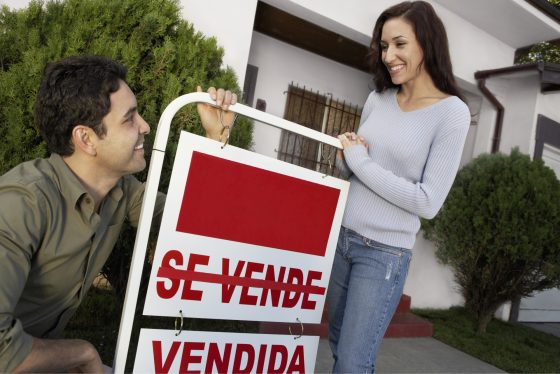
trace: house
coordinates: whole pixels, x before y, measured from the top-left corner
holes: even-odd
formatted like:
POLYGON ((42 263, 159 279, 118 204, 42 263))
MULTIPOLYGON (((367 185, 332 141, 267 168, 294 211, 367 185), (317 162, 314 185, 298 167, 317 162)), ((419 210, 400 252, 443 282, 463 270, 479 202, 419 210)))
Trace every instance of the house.
MULTIPOLYGON (((350 0, 343 2, 332 0, 246 0, 234 3, 224 0, 205 2, 198 0, 181 0, 184 18, 193 23, 196 29, 209 36, 215 36, 225 51, 224 62, 235 70, 241 82, 245 82, 246 103, 271 113, 322 130, 332 128, 331 119, 323 119, 339 112, 341 117, 358 111, 373 87, 371 76, 363 65, 375 20, 381 11, 400 1, 396 0, 350 0), (307 99, 308 104, 292 104, 296 97, 307 99), (309 113, 298 118, 292 114, 299 111, 309 113), (318 113, 317 105, 327 109, 318 113)), ((463 165, 481 153, 496 151, 508 153, 514 146, 533 157, 541 157, 560 174, 560 66, 552 64, 536 64, 513 66, 516 50, 541 41, 560 38, 560 16, 558 10, 543 0, 427 0, 434 6, 447 28, 453 65, 457 80, 466 94, 473 117, 462 159, 463 165)), ((419 233, 404 293, 411 295, 413 307, 446 308, 463 302, 454 282, 452 271, 436 261, 434 246, 419 233)), ((324 156, 320 147, 312 148, 311 155, 301 150, 311 147, 309 143, 289 139, 277 129, 255 123, 254 136, 254 151, 274 157, 304 162, 314 156, 320 161, 324 156), (291 155, 284 154, 293 147, 291 155)), ((518 320, 560 322, 560 290, 550 290, 522 301, 518 320)), ((501 318, 508 318, 509 310, 507 306, 500 311, 501 318)), ((354 121, 353 117, 334 127, 338 128, 354 121)), ((323 163, 317 170, 326 169, 323 163)))
MULTIPOLYGON (((365 60, 374 23, 380 12, 400 0, 258 0, 228 1, 180 0, 184 17, 206 36, 215 36, 225 51, 224 63, 234 69, 240 82, 244 82, 245 103, 271 113, 335 135, 342 130, 357 123, 362 105, 373 86, 372 76, 367 72, 365 60)), ((532 157, 540 157, 560 175, 560 66, 552 64, 513 65, 516 50, 541 41, 560 39, 560 12, 545 0, 429 0, 446 25, 456 79, 466 96, 473 117, 461 163, 465 164, 481 153, 497 151, 508 153, 514 146, 532 157)), ((446 308, 463 302, 454 282, 452 270, 436 262, 434 245, 419 234, 404 293, 411 295, 413 307, 446 308)), ((326 172, 330 171, 329 158, 333 157, 332 151, 282 132, 270 126, 254 124, 254 150, 268 156, 294 162, 326 172)), ((560 321, 560 289, 546 291, 522 301, 518 317, 523 321, 560 321)), ((29 0, 3 0, 10 7, 26 6, 29 0)), ((501 318, 507 318, 509 311, 507 306, 500 311, 501 318)))

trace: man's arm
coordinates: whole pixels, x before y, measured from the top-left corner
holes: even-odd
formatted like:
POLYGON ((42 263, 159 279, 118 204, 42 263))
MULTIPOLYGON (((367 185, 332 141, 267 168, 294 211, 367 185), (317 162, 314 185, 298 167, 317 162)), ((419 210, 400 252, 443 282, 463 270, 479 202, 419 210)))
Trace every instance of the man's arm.
POLYGON ((104 370, 103 365, 98 353, 91 343, 83 340, 75 339, 63 339, 57 340, 33 338, 33 346, 31 352, 20 364, 14 371, 15 373, 32 372, 71 372, 94 373, 103 373, 104 370))
MULTIPOLYGON (((228 111, 229 106, 237 103, 237 96, 230 91, 219 88, 210 87, 207 92, 209 93, 211 98, 216 101, 216 104, 219 108, 203 103, 199 103, 197 106, 198 113, 201 119, 202 125, 208 138, 223 142, 229 134, 230 129, 233 123, 236 114, 228 111)), ((202 88, 198 86, 197 91, 202 93, 202 88)))
POLYGON ((103 370, 99 356, 94 347, 89 343, 82 340, 51 340, 34 338, 25 331, 22 323, 14 313, 28 278, 33 257, 45 233, 44 219, 48 214, 48 208, 44 204, 39 191, 31 185, 22 187, 17 181, 7 183, 5 175, 0 182, 0 239, 0 372, 39 372, 50 371, 59 372, 73 369, 99 372, 103 370))

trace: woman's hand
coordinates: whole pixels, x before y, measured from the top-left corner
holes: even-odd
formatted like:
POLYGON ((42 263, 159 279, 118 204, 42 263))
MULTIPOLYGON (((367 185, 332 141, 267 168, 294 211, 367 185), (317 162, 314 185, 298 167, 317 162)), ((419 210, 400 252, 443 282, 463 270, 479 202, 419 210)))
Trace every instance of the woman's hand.
MULTIPOLYGON (((213 87, 210 87, 207 92, 209 93, 211 98, 216 101, 216 105, 220 108, 203 103, 197 104, 197 110, 207 137, 212 139, 221 141, 229 136, 229 132, 233 123, 235 117, 235 113, 228 111, 230 105, 236 104, 237 100, 236 94, 221 88, 217 89, 213 87)), ((197 92, 202 92, 202 88, 198 85, 197 92)))
POLYGON ((368 148, 368 144, 366 143, 364 138, 359 136, 353 132, 346 132, 346 133, 339 135, 338 138, 341 142, 343 147, 343 149, 345 149, 353 145, 362 145, 367 148, 368 148))

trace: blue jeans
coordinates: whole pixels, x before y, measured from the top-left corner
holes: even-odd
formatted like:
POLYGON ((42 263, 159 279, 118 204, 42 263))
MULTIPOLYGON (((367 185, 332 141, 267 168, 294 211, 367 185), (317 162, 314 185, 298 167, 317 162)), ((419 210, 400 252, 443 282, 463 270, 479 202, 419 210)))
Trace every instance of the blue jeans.
POLYGON ((351 230, 341 227, 327 295, 329 323, 329 341, 334 359, 333 373, 373 373, 376 356, 383 337, 401 297, 411 257, 411 250, 389 246, 364 237, 351 230))

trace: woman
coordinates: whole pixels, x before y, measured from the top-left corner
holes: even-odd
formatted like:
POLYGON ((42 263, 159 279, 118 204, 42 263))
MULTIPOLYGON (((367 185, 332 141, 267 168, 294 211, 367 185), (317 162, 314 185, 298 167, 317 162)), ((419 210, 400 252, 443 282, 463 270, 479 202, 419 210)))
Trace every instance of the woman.
POLYGON ((433 218, 442 205, 456 175, 470 121, 470 113, 453 77, 445 28, 430 4, 422 1, 400 3, 384 11, 375 24, 371 45, 371 60, 377 89, 370 94, 364 106, 358 134, 348 133, 339 136, 344 149, 337 159, 337 166, 349 176, 350 188, 327 296, 330 329, 329 338, 335 362, 333 372, 373 372, 376 353, 401 296, 411 256, 411 250, 420 226, 419 217, 433 218))

